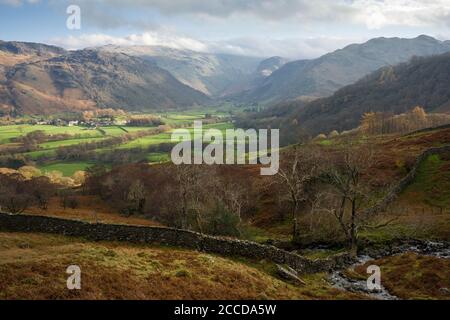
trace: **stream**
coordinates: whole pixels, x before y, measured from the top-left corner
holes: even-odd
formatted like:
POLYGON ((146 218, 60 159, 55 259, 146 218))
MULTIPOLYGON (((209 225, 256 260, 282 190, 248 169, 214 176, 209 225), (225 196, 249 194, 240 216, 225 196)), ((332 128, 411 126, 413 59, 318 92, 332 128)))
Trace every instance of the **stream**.
MULTIPOLYGON (((348 268, 353 270, 356 266, 363 265, 369 261, 383 257, 397 255, 409 252, 413 252, 424 255, 434 256, 443 259, 450 259, 450 245, 447 243, 428 241, 402 244, 397 246, 385 249, 371 250, 363 250, 363 253, 357 258, 357 262, 348 268)), ((368 290, 366 280, 357 280, 346 277, 342 271, 343 270, 337 270, 330 275, 329 280, 334 287, 348 291, 367 294, 371 298, 382 300, 397 300, 399 298, 389 293, 387 289, 382 286, 380 290, 368 290)), ((382 285, 382 276, 381 278, 381 286, 382 285)))

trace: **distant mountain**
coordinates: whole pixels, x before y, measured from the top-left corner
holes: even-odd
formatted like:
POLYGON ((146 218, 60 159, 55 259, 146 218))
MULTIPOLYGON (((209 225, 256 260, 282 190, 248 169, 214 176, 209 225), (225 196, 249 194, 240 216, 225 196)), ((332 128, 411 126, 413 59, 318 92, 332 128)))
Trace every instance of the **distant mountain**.
POLYGON ((281 57, 275 56, 262 61, 259 65, 256 71, 256 72, 261 78, 265 78, 271 76, 273 72, 277 71, 279 69, 287 63, 289 61, 286 59, 281 57))
POLYGON ((320 133, 328 133, 333 130, 342 131, 352 129, 358 126, 364 113, 369 112, 381 112, 393 114, 405 113, 418 105, 422 106, 426 112, 446 113, 450 114, 450 52, 439 56, 413 58, 410 62, 382 68, 352 85, 340 89, 334 95, 307 103, 300 101, 294 101, 283 103, 268 109, 261 113, 251 115, 246 122, 246 126, 270 126, 274 128, 281 128, 285 135, 300 134, 298 133, 313 135, 320 133))
POLYGON ((229 96, 238 94, 243 92, 249 90, 256 88, 262 84, 272 73, 280 68, 289 61, 285 58, 279 57, 271 57, 260 62, 256 69, 250 74, 246 76, 236 80, 233 84, 229 85, 227 89, 222 92, 221 96, 226 99, 229 96))
POLYGON ((158 46, 119 46, 109 45, 95 49, 102 52, 116 52, 138 57, 156 63, 159 67, 168 71, 173 75, 181 82, 212 97, 218 97, 222 96, 226 93, 234 93, 235 87, 242 88, 236 84, 246 84, 252 81, 255 73, 262 59, 258 58, 224 54, 219 54, 203 53, 187 50, 181 50, 158 46))
MULTIPOLYGON (((210 100, 206 95, 181 83, 167 71, 160 68, 156 64, 123 54, 84 50, 67 52, 62 49, 51 49, 49 54, 40 49, 48 47, 24 44, 17 46, 21 51, 2 50, 2 55, 17 58, 34 50, 41 53, 42 59, 19 60, 16 64, 3 65, 3 76, 0 75, 0 110, 8 110, 12 113, 23 114, 42 114, 66 111, 77 111, 98 108, 119 108, 127 110, 149 110, 173 108, 183 108, 206 103, 210 100)), ((8 49, 12 45, 3 45, 8 49)))
POLYGON ((56 55, 62 54, 66 52, 64 49, 58 47, 37 43, 15 42, 7 42, 0 40, 0 51, 4 54, 8 53, 16 55, 35 56, 46 57, 50 57, 56 55))
POLYGON ((346 47, 313 60, 301 60, 288 63, 275 71, 257 87, 235 96, 234 99, 243 102, 256 102, 268 104, 301 97, 305 98, 324 97, 332 94, 337 90, 358 80, 364 76, 382 67, 406 62, 414 56, 427 56, 441 54, 450 51, 450 41, 443 42, 427 36, 420 36, 413 39, 389 38, 379 38, 373 39, 363 44, 353 44, 346 47))

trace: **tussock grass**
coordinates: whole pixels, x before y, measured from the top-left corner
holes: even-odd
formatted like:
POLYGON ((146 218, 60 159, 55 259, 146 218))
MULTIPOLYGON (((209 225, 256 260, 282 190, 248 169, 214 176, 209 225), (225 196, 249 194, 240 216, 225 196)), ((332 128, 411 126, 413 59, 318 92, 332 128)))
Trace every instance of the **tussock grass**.
POLYGON ((164 247, 152 247, 119 243, 92 243, 85 240, 50 235, 34 234, 0 233, 0 299, 337 299, 362 298, 363 296, 344 292, 333 288, 324 280, 325 274, 311 275, 306 277, 307 286, 297 287, 278 279, 264 271, 265 262, 253 262, 254 265, 220 257, 181 249, 164 247), (66 268, 72 264, 80 265, 82 272, 82 291, 69 291, 66 287, 66 268))

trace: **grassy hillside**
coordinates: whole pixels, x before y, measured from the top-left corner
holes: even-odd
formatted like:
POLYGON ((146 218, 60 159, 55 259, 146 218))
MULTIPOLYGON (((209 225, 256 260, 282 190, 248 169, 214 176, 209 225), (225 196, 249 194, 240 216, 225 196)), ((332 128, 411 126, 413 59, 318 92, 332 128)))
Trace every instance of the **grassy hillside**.
MULTIPOLYGON (((367 230, 360 233, 363 241, 382 243, 388 242, 394 239, 408 239, 413 238, 443 240, 450 241, 450 196, 449 192, 450 154, 449 155, 432 156, 423 163, 419 169, 416 179, 389 207, 387 212, 381 217, 386 220, 397 218, 394 222, 384 228, 373 230, 367 230)), ((358 136, 337 137, 312 142, 328 155, 334 154, 342 151, 348 138, 356 145, 370 144, 373 148, 374 156, 371 172, 382 191, 405 177, 415 162, 417 156, 427 149, 434 147, 439 147, 450 144, 450 129, 439 129, 404 135, 389 135, 372 137, 358 136)), ((254 240, 261 241, 272 239, 289 240, 292 227, 290 217, 277 211, 277 198, 271 193, 261 195, 260 211, 258 216, 252 218, 251 223, 246 231, 249 238, 254 240)), ((341 239, 333 217, 329 214, 313 215, 309 213, 309 209, 305 208, 300 214, 300 221, 305 243, 318 242, 326 242, 341 239), (315 224, 319 224, 319 220, 323 224, 314 229, 315 224)), ((301 148, 307 148, 312 147, 307 144, 301 148)))
POLYGON ((334 299, 361 298, 361 295, 346 293, 330 287, 320 274, 308 276, 305 280, 307 284, 301 288, 277 279, 270 273, 272 267, 263 262, 235 261, 208 254, 167 247, 154 247, 114 243, 93 243, 82 240, 49 235, 0 233, 0 299, 334 299), (82 272, 82 291, 69 291, 66 287, 66 281, 68 276, 65 272, 68 266, 74 264, 79 265, 82 272))
POLYGON ((376 38, 362 44, 352 44, 342 49, 334 51, 316 59, 294 61, 286 64, 274 72, 257 87, 242 94, 238 95, 238 99, 248 102, 272 103, 305 97, 323 97, 331 95, 337 90, 358 80, 368 74, 382 67, 395 65, 407 61, 415 56, 427 56, 445 53, 450 50, 450 45, 449 41, 443 42, 427 36, 420 36, 413 39, 387 38, 376 38))
POLYGON ((52 114, 65 111, 72 111, 94 110, 98 108, 119 108, 136 111, 143 110, 159 110, 185 108, 208 103, 209 99, 206 95, 181 83, 168 72, 152 63, 120 53, 116 54, 91 50, 78 50, 64 53, 46 60, 35 61, 27 64, 19 64, 14 66, 5 74, 6 80, 0 84, 0 103, 11 107, 15 110, 10 114, 52 114))
POLYGON ((264 127, 280 128, 283 140, 292 143, 304 136, 315 136, 321 133, 327 134, 334 130, 340 131, 351 130, 358 127, 364 114, 372 112, 383 113, 386 118, 408 112, 416 106, 422 106, 427 113, 443 114, 444 119, 450 110, 450 92, 447 84, 450 78, 449 68, 450 64, 450 53, 441 55, 425 58, 416 58, 407 63, 383 68, 358 81, 339 90, 331 96, 308 102, 299 99, 285 102, 267 109, 259 113, 252 114, 242 120, 242 125, 248 127, 264 127))
POLYGON ((450 153, 442 156, 436 155, 431 156, 420 166, 416 180, 416 181, 405 190, 404 197, 408 197, 415 202, 421 202, 430 206, 441 208, 450 208, 450 153))

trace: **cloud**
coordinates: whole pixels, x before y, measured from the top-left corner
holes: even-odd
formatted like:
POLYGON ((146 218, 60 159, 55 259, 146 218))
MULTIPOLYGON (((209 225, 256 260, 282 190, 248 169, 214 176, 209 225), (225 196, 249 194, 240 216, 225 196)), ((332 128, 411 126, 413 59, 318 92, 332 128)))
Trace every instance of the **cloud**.
POLYGON ((367 39, 352 39, 325 37, 309 38, 294 38, 277 40, 254 37, 238 38, 228 40, 212 41, 201 41, 185 36, 163 31, 153 31, 140 34, 133 34, 123 37, 117 37, 104 34, 86 34, 78 36, 70 36, 66 38, 55 38, 48 41, 52 44, 64 47, 70 49, 79 49, 89 47, 94 47, 107 45, 130 46, 162 46, 176 49, 189 50, 208 53, 220 53, 260 57, 281 56, 293 59, 308 59, 317 57, 353 42, 360 42, 367 39))
MULTIPOLYGON (((313 0, 171 0, 46 0, 51 4, 57 6, 73 4, 79 4, 90 22, 106 29, 130 26, 146 29, 150 27, 145 19, 139 20, 128 12, 135 10, 143 13, 156 11, 165 16, 173 16, 182 15, 196 17, 200 16, 216 19, 225 19, 233 16, 257 18, 263 22, 280 22, 289 19, 303 24, 328 23, 358 24, 363 25, 370 29, 378 29, 389 26, 427 27, 450 27, 450 0, 313 0)), ((41 0, 0 0, 0 4, 7 4, 15 6, 27 3, 36 3, 41 0)))
POLYGON ((39 0, 0 0, 0 4, 4 4, 14 6, 19 6, 27 3, 30 4, 35 4, 41 1, 39 0))
POLYGON ((50 43, 64 47, 68 49, 79 49, 89 47, 95 47, 107 45, 130 46, 162 46, 177 49, 184 49, 202 52, 209 51, 206 43, 187 37, 181 36, 160 32, 145 32, 141 34, 133 34, 123 37, 117 37, 105 34, 85 34, 78 36, 70 36, 66 38, 56 38, 49 40, 50 43))
POLYGON ((355 13, 352 19, 356 22, 363 23, 370 29, 379 29, 386 26, 431 27, 436 27, 449 26, 450 20, 450 1, 446 0, 430 0, 426 1, 420 0, 391 0, 387 1, 363 0, 354 0, 351 6, 355 9, 355 13))
MULTIPOLYGON (((95 8, 99 13, 114 9, 121 11, 130 9, 149 10, 157 11, 166 16, 183 15, 200 16, 221 19, 238 16, 258 18, 263 21, 270 21, 274 22, 289 19, 303 23, 325 22, 330 23, 334 22, 362 24, 371 29, 377 29, 388 26, 448 26, 450 19, 450 1, 444 0, 313 0, 187 0, 77 0, 80 5, 88 7, 90 12, 95 8)), ((21 2, 18 0, 6 0, 14 2, 21 2)))

